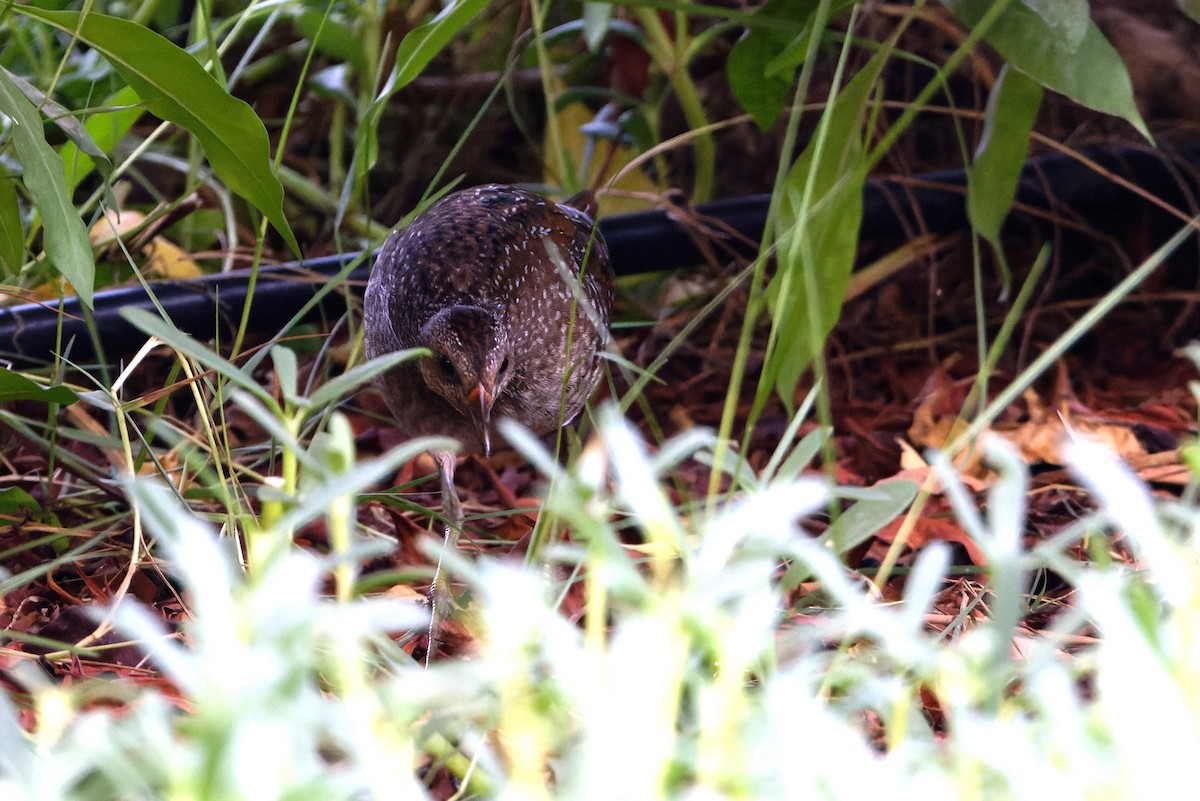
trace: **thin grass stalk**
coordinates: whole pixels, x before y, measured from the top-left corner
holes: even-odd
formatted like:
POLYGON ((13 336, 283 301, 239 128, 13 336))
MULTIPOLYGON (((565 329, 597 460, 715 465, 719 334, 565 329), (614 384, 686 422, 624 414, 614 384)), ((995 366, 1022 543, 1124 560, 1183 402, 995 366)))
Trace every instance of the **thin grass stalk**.
MULTIPOLYGON (((648 8, 636 8, 637 17, 647 35, 646 48, 666 75, 677 97, 689 128, 695 131, 706 131, 708 121, 697 88, 688 71, 687 22, 682 13, 677 11, 675 21, 676 35, 673 42, 657 12, 648 8)), ((701 204, 711 198, 715 181, 716 148, 711 133, 704 132, 696 136, 692 143, 695 157, 695 173, 691 200, 701 204)))
MULTIPOLYGON (((316 46, 334 4, 328 3, 318 25, 317 31, 309 45, 303 65, 291 97, 272 164, 273 172, 278 176, 290 132, 298 107, 301 96, 307 89, 307 78, 316 50, 316 46)), ((260 223, 258 235, 244 302, 241 315, 231 351, 231 357, 236 357, 240 351, 249 325, 250 310, 254 298, 261 261, 263 247, 269 224, 264 216, 260 223)), ((375 4, 367 3, 360 7, 360 12, 368 14, 375 4)), ((364 50, 368 56, 374 51, 369 47, 364 50)))
POLYGON ((189 379, 188 384, 203 428, 212 465, 218 479, 219 490, 226 512, 226 520, 231 534, 237 533, 238 528, 234 512, 236 505, 228 484, 230 477, 226 475, 220 456, 221 450, 209 410, 209 406, 202 394, 197 372, 189 356, 182 353, 176 353, 185 375, 189 379))
POLYGON ((1010 405, 1017 400, 1036 379, 1045 372, 1081 338, 1144 281, 1177 249, 1200 229, 1200 214, 1177 232, 1087 311, 1045 350, 981 411, 976 419, 944 448, 951 458, 979 436, 1010 405))
POLYGON ((728 390, 726 394, 712 457, 713 464, 708 486, 706 516, 711 519, 715 513, 724 463, 732 438, 737 408, 745 379, 755 328, 767 305, 766 288, 766 270, 769 253, 773 252, 778 222, 778 208, 795 148, 801 116, 805 108, 804 103, 815 67, 815 56, 818 38, 816 20, 828 20, 829 0, 822 0, 814 14, 813 31, 793 96, 788 122, 777 168, 758 256, 754 262, 743 323, 735 351, 728 390))
MULTIPOLYGON (((831 87, 830 103, 819 121, 813 144, 814 154, 797 212, 797 226, 808 217, 812 208, 819 163, 827 145, 829 128, 835 106, 840 98, 832 93, 841 85, 850 50, 848 37, 838 58, 831 87)), ((816 397, 816 410, 819 423, 832 430, 832 405, 829 393, 827 369, 823 347, 815 348, 812 366, 815 384, 821 387, 816 397)), ((815 343, 822 339, 819 291, 815 269, 805 269, 801 271, 808 305, 809 339, 815 343)), ((836 454, 834 438, 828 437, 822 444, 822 459, 825 471, 831 484, 836 483, 836 454)), ((760 379, 754 407, 760 413, 773 389, 764 382, 769 371, 764 370, 760 379)), ((778 327, 773 320, 764 357, 764 363, 777 357, 778 327)), ((744 460, 752 430, 757 421, 756 416, 748 421, 739 460, 744 460)), ((907 15, 885 44, 886 51, 893 49, 907 22, 907 15)), ((800 240, 800 248, 808 253, 803 262, 815 268, 815 259, 811 251, 809 238, 805 237, 800 240)), ((828 506, 831 520, 836 520, 839 510, 837 500, 831 497, 828 506)), ((789 271, 785 274, 779 297, 788 297, 789 271)), ((851 15, 849 30, 853 30, 857 14, 857 6, 851 15)), ((784 405, 791 407, 790 401, 784 405)))
MULTIPOLYGON (((135 504, 131 511, 132 543, 128 564, 118 587, 113 593, 108 609, 91 634, 79 642, 85 645, 96 640, 111 630, 112 621, 118 606, 127 594, 140 564, 145 544, 140 508, 135 504)), ((132 477, 135 473, 135 466, 128 426, 127 415, 128 411, 117 395, 116 390, 112 390, 108 396, 113 408, 125 464, 126 475, 132 477)))
MULTIPOLYGON (((870 150, 866 158, 868 171, 874 168, 891 149, 916 118, 944 82, 943 76, 954 74, 963 60, 968 57, 994 24, 1003 14, 1011 0, 998 0, 989 9, 977 25, 969 31, 967 35, 951 54, 935 76, 925 84, 917 95, 905 108, 898 119, 884 134, 874 148, 870 150)), ((913 15, 925 4, 924 0, 917 0, 912 9, 913 15)))
MULTIPOLYGON (((1050 251, 1047 245, 1039 254, 1004 320, 990 349, 986 351, 985 359, 980 369, 980 375, 990 375, 1007 345, 1023 313, 1032 299, 1041 276, 1049 262, 1050 251)), ((931 494, 939 484, 931 472, 924 481, 885 555, 873 580, 875 587, 881 591, 889 579, 931 494)), ((957 431, 965 421, 967 410, 973 409, 983 401, 986 386, 976 381, 963 403, 959 416, 951 426, 951 431, 957 431)), ((977 275, 977 284, 982 283, 981 277, 977 275)))

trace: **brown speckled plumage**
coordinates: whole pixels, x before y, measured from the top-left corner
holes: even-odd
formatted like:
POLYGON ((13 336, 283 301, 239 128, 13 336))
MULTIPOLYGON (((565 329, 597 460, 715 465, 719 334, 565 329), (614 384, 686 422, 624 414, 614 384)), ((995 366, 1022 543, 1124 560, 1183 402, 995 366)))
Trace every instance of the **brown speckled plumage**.
POLYGON ((393 233, 379 254, 366 289, 364 319, 367 355, 371 358, 403 348, 427 347, 434 356, 401 365, 380 379, 384 396, 405 436, 446 435, 461 441, 468 452, 484 452, 488 426, 486 398, 491 397, 490 421, 510 417, 541 436, 575 418, 602 375, 600 357, 613 301, 613 278, 606 247, 586 213, 510 186, 487 185, 456 192, 440 200, 403 230, 393 233), (581 304, 547 251, 557 250, 587 302, 581 304))

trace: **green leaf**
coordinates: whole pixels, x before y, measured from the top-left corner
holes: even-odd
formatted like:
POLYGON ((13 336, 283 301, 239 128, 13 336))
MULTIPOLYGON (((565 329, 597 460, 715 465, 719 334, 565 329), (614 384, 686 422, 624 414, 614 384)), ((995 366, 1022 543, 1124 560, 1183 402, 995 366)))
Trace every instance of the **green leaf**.
POLYGON ((340 229, 342 221, 357 187, 361 186, 367 175, 378 159, 379 150, 377 134, 379 124, 388 102, 397 89, 396 75, 393 71, 378 94, 360 114, 355 134, 355 147, 351 160, 350 171, 355 178, 345 183, 340 194, 334 221, 334 230, 340 229))
POLYGON ((1177 0, 1177 5, 1182 12, 1198 23, 1200 23, 1200 0, 1177 0))
MULTIPOLYGON (((1082 38, 1073 46, 1070 24, 1063 24, 1053 27, 1033 9, 1017 0, 1008 0, 1008 5, 984 36, 1014 67, 1045 86, 1095 110, 1121 117, 1129 122, 1149 141, 1152 137, 1135 105, 1128 73, 1118 54, 1091 20, 1087 20, 1082 38)), ((995 0, 944 0, 944 4, 968 26, 976 26, 992 6, 995 0)))
POLYGON ((193 56, 160 35, 130 21, 99 14, 68 11, 47 11, 25 6, 12 6, 12 10, 51 24, 101 52, 156 116, 184 127, 198 138, 215 173, 228 187, 251 203, 265 216, 297 254, 300 249, 283 213, 281 185, 271 169, 268 137, 262 122, 248 104, 234 97, 209 74, 193 56))
POLYGON ((1084 39, 1090 19, 1090 9, 1088 0, 1021 0, 1029 9, 1035 12, 1050 29, 1056 39, 1062 42, 1063 46, 1070 50, 1076 50, 1084 39))
POLYGON ((731 50, 726 63, 726 76, 735 99, 762 130, 766 130, 778 117, 788 99, 794 77, 793 70, 768 72, 767 66, 796 39, 802 35, 798 32, 810 16, 816 5, 809 0, 769 0, 754 13, 753 21, 731 50), (795 21, 796 27, 791 29, 775 24, 767 24, 763 20, 781 16, 795 21))
MULTIPOLYGON (((780 248, 781 267, 786 260, 788 276, 777 275, 770 284, 768 297, 775 315, 779 332, 778 346, 772 364, 775 388, 790 410, 792 393, 801 375, 816 356, 839 318, 854 262, 863 209, 862 194, 867 171, 863 151, 848 146, 846 154, 851 160, 844 171, 836 174, 819 167, 824 184, 814 202, 805 213, 799 191, 788 193, 781 205, 782 216, 798 221, 780 248), (802 276, 806 271, 814 274, 812 285, 816 292, 815 301, 810 299, 810 291, 802 276)), ((793 180, 799 181, 808 170, 793 168, 793 180)))
POLYGON ((61 385, 44 386, 23 375, 4 368, 0 368, 0 402, 21 401, 35 401, 48 403, 69 404, 78 400, 78 395, 68 387, 61 385))
POLYGON ((488 0, 460 0, 448 6, 430 21, 415 28, 406 35, 397 48, 395 72, 399 86, 404 86, 418 76, 435 56, 477 15, 488 6, 488 0))
POLYGON ((428 350, 417 348, 392 352, 362 364, 334 378, 317 388, 308 399, 308 403, 314 411, 338 402, 376 377, 402 363, 428 354, 428 350))
POLYGON ((788 455, 786 459, 780 466, 777 474, 778 478, 786 480, 797 480, 804 469, 808 467, 816 457, 822 447, 834 433, 832 427, 824 426, 818 426, 806 434, 788 455))
POLYGON ((917 495, 918 485, 908 480, 887 480, 865 490, 851 491, 850 498, 858 494, 859 500, 842 514, 831 524, 822 537, 822 541, 831 545, 836 553, 841 555, 875 535, 886 525, 907 509, 917 495))
POLYGON ((778 53, 780 48, 770 35, 751 29, 734 45, 727 59, 726 68, 727 79, 734 96, 743 109, 750 115, 761 130, 769 128, 779 116, 788 98, 794 78, 794 73, 767 75, 766 66, 778 53))
POLYGON ((989 96, 985 114, 983 134, 968 176, 967 210, 971 223, 979 234, 998 247, 1000 230, 1013 202, 1027 155, 1029 136, 1041 104, 1043 93, 1043 86, 1005 64, 989 96))
POLYGON ((24 489, 14 486, 0 488, 0 513, 7 515, 16 515, 25 512, 37 512, 40 508, 40 504, 24 489))
POLYGON ((293 19, 293 23, 300 34, 314 45, 317 50, 326 55, 332 56, 332 60, 338 63, 348 63, 361 72, 366 66, 363 43, 351 26, 339 15, 314 8, 303 8, 293 19))
POLYGON ((816 356, 839 317, 855 259, 863 208, 862 194, 867 172, 863 134, 870 94, 885 60, 880 52, 841 91, 826 110, 822 125, 828 126, 822 138, 819 132, 790 170, 781 191, 777 229, 779 269, 768 287, 768 303, 773 316, 774 347, 766 364, 756 405, 766 401, 762 388, 772 386, 790 411, 792 394, 801 374, 816 356))
POLYGON ((0 175, 0 269, 11 275, 17 273, 21 268, 25 260, 24 233, 21 221, 15 180, 7 175, 0 175))
POLYGON ((287 404, 296 403, 302 399, 298 397, 298 361, 294 351, 284 345, 274 345, 269 351, 281 395, 287 404))
POLYGON ((6 72, 0 71, 0 111, 12 119, 12 140, 24 172, 23 181, 33 203, 42 216, 43 244, 47 254, 60 273, 69 281, 82 302, 90 308, 92 302, 95 268, 92 251, 84 225, 72 202, 65 182, 63 164, 60 158, 45 140, 41 118, 36 109, 11 81, 6 72))
MULTIPOLYGON (((812 17, 823 0, 769 0, 753 14, 747 25, 747 32, 733 47, 727 60, 726 75, 735 98, 761 129, 765 130, 776 120, 789 99, 795 71, 808 51, 812 17)), ((827 11, 828 18, 832 19, 855 3, 850 0, 832 0, 827 11)))

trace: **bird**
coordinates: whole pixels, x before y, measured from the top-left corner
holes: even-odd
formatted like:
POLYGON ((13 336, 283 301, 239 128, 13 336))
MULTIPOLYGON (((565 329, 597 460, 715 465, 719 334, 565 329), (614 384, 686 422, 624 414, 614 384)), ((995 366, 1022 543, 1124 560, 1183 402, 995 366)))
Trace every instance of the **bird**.
MULTIPOLYGON (((374 262, 365 292, 363 315, 365 352, 370 359, 410 347, 427 349, 427 357, 403 362, 376 379, 403 437, 444 436, 459 441, 467 453, 491 454, 493 421, 506 417, 542 437, 574 420, 599 383, 614 298, 614 277, 607 248, 595 224, 595 195, 588 191, 562 204, 521 188, 489 183, 448 194, 387 239, 374 262)), ((456 460, 452 451, 433 450, 441 481, 445 549, 455 548, 465 516, 454 483, 456 460)), ((429 591, 430 615, 426 663, 438 652, 440 624, 454 604, 439 557, 429 591)))
POLYGON ((366 355, 371 358, 406 348, 426 348, 429 356, 403 363, 379 377, 378 384, 404 438, 445 435, 461 443, 465 452, 490 454, 495 420, 509 418, 542 437, 575 419, 599 383, 614 298, 614 278, 607 248, 593 220, 594 194, 586 192, 566 203, 558 203, 524 188, 488 183, 448 194, 387 239, 375 262, 365 291, 363 323, 366 355))

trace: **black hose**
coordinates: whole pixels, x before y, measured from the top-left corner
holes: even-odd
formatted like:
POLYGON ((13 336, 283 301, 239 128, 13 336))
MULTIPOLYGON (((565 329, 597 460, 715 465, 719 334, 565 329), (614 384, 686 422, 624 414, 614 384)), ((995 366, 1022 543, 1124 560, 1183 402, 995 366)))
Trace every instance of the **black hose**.
MULTIPOLYGON (((962 170, 948 170, 906 179, 873 179, 864 191, 863 240, 901 240, 920 232, 947 233, 968 227, 965 205, 966 173, 962 170)), ((1086 220, 1099 213, 1127 214, 1136 207, 1152 207, 1147 201, 1094 168, 1069 155, 1055 154, 1032 160, 1023 173, 1017 200, 1025 207, 1048 212, 1070 213, 1086 220)), ((609 217, 599 223, 618 275, 682 268, 702 262, 702 255, 685 227, 667 212, 660 210, 609 217)), ((250 329, 259 332, 276 332, 312 300, 317 290, 359 258, 364 262, 350 273, 348 286, 360 293, 369 273, 369 261, 354 253, 260 269, 250 313, 250 329)), ((248 269, 191 279, 153 283, 155 297, 176 326, 202 340, 234 331, 252 279, 248 269)), ((1164 152, 1126 147, 1088 151, 1085 157, 1152 196, 1192 214, 1200 185, 1200 143, 1189 143, 1164 152)), ((53 362, 60 312, 57 304, 26 304, 0 309, 0 356, 18 367, 35 367, 53 362)), ((154 308, 144 288, 135 286, 96 292, 92 314, 105 356, 110 359, 133 351, 145 341, 145 335, 119 316, 124 307, 154 308)), ((700 214, 756 244, 762 236, 769 199, 764 195, 715 202, 698 208, 700 214)), ((69 343, 69 358, 79 364, 98 358, 78 299, 70 297, 61 302, 62 343, 69 343)), ((324 311, 334 317, 345 310, 345 300, 338 292, 330 292, 324 311)), ((322 311, 319 303, 310 317, 322 311)))

